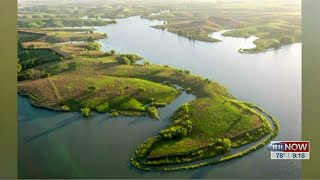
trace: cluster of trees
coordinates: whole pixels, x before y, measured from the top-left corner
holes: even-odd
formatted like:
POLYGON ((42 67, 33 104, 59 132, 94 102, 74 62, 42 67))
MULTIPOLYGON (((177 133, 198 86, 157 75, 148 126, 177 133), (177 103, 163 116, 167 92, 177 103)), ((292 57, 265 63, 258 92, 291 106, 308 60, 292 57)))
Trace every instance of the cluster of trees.
POLYGON ((175 124, 178 124, 179 120, 182 119, 189 119, 188 112, 189 114, 189 105, 190 104, 186 103, 184 104, 180 107, 179 108, 173 115, 172 119, 173 119, 175 124))
POLYGON ((182 74, 182 73, 189 74, 190 74, 190 71, 188 70, 179 69, 178 72, 182 74))
POLYGON ((146 142, 139 146, 137 150, 136 149, 134 153, 136 157, 136 158, 140 159, 146 156, 152 148, 156 142, 157 140, 157 138, 149 138, 146 142))
POLYGON ((30 69, 28 69, 24 71, 23 72, 18 74, 18 81, 32 80, 37 79, 50 77, 51 75, 51 74, 44 71, 38 70, 36 70, 32 68, 30 69))
POLYGON ((169 86, 173 85, 170 83, 172 82, 167 81, 163 81, 162 84, 169 86))
POLYGON ((95 39, 91 36, 90 35, 87 39, 87 42, 94 42, 95 39))
POLYGON ((192 129, 192 122, 189 120, 186 121, 188 125, 187 127, 183 126, 172 126, 166 129, 160 131, 161 138, 162 137, 166 139, 177 139, 182 138, 187 136, 191 133, 192 129))
MULTIPOLYGON (((109 51, 111 52, 106 52, 101 56, 107 57, 108 56, 112 56, 116 54, 116 51, 114 50, 109 51)), ((118 60, 120 60, 119 58, 118 60)))
POLYGON ((136 62, 134 61, 129 60, 127 57, 126 57, 119 57, 119 62, 122 62, 120 63, 128 65, 132 65, 136 62))
POLYGON ((196 35, 195 35, 191 33, 185 32, 180 30, 176 33, 180 36, 183 36, 187 38, 192 40, 196 39, 196 35))
POLYGON ((220 150, 224 152, 226 152, 230 151, 232 144, 231 140, 227 138, 223 138, 225 139, 217 139, 216 144, 221 148, 217 149, 220 150))
POLYGON ((119 62, 123 63, 121 64, 134 65, 135 63, 135 62, 142 59, 140 56, 133 54, 124 54, 120 55, 120 57, 118 58, 119 62))
POLYGON ((22 71, 42 64, 48 61, 52 61, 60 59, 60 55, 59 55, 55 52, 50 50, 40 49, 37 50, 33 49, 26 50, 19 47, 18 50, 18 55, 19 61, 22 66, 22 71))
POLYGON ((202 78, 201 76, 196 76, 197 83, 198 82, 205 84, 209 84, 210 83, 210 79, 206 78, 202 78))
POLYGON ((71 70, 77 70, 79 67, 77 63, 76 62, 72 62, 68 64, 68 68, 71 70))
POLYGON ((184 105, 180 107, 176 113, 174 114, 173 119, 174 121, 172 125, 168 128, 160 131, 160 133, 159 133, 162 138, 169 139, 177 139, 182 138, 187 136, 191 133, 193 128, 193 124, 189 118, 188 114, 189 110, 189 106, 188 104, 184 104, 184 105))
POLYGON ((152 106, 150 107, 148 107, 147 112, 148 110, 148 114, 152 117, 156 119, 160 119, 158 112, 156 107, 152 106))
POLYGON ((102 55, 105 56, 112 56, 116 54, 116 51, 114 50, 109 51, 111 52, 106 52, 102 55))
POLYGON ((90 44, 86 45, 86 49, 89 50, 99 50, 101 48, 101 44, 97 43, 88 43, 90 44))

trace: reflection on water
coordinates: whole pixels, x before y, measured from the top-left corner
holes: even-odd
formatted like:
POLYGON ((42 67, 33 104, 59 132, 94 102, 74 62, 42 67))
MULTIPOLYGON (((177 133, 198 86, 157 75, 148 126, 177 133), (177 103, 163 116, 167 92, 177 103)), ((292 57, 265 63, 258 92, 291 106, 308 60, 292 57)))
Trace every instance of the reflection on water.
POLYGON ((222 41, 226 44, 236 44, 240 47, 237 49, 248 49, 255 48, 256 46, 253 42, 259 38, 255 36, 254 35, 247 38, 236 38, 228 36, 223 36, 223 32, 224 33, 232 30, 221 30, 223 31, 215 32, 208 35, 211 37, 222 41))
MULTIPOLYGON (((288 160, 276 161, 270 159, 270 153, 267 148, 263 148, 244 157, 217 165, 193 170, 174 172, 145 172, 135 169, 130 165, 129 158, 134 149, 148 138, 167 125, 169 118, 177 107, 185 102, 190 101, 193 97, 182 95, 172 105, 159 109, 162 119, 158 121, 143 117, 125 117, 109 118, 107 114, 98 114, 86 120, 77 113, 61 113, 32 107, 26 98, 19 96, 19 174, 23 177, 60 177, 105 178, 245 178, 301 178, 301 166, 300 161, 288 160)), ((299 140, 301 136, 301 43, 286 46, 278 50, 255 54, 244 54, 238 53, 238 49, 251 47, 255 37, 247 38, 220 37, 224 41, 217 43, 212 43, 193 41, 166 31, 149 27, 164 22, 147 20, 136 17, 131 17, 124 19, 119 19, 118 23, 102 27, 95 27, 97 31, 107 33, 109 38, 100 40, 103 50, 109 50, 113 49, 119 52, 136 53, 156 64, 166 64, 171 66, 190 70, 195 74, 209 78, 225 85, 237 99, 254 102, 279 119, 281 130, 276 140, 299 140)))

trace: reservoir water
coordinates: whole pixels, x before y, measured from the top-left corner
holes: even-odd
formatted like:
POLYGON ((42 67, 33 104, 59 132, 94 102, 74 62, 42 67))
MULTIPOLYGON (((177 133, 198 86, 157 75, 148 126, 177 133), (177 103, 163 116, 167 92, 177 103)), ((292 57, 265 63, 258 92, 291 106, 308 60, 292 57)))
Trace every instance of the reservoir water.
MULTIPOLYGON (((172 113, 182 104, 195 98, 191 95, 183 94, 173 104, 160 109, 161 121, 157 121, 146 117, 125 117, 109 118, 107 114, 97 114, 86 120, 78 113, 61 113, 31 106, 26 97, 19 97, 19 176, 26 178, 30 177, 51 178, 174 178, 296 178, 301 178, 301 162, 297 160, 271 160, 269 151, 265 147, 241 158, 220 164, 192 170, 173 172, 146 172, 138 170, 130 165, 130 156, 137 146, 166 126, 172 113)), ((195 74, 212 79, 226 86, 232 94, 240 100, 253 102, 263 108, 271 114, 279 121, 281 128, 276 140, 301 140, 301 43, 285 46, 280 49, 256 54, 242 54, 237 51, 241 48, 254 47, 252 41, 257 37, 243 38, 224 37, 217 33, 210 35, 223 41, 218 43, 211 43, 191 40, 163 30, 156 29, 149 27, 163 22, 159 21, 150 21, 136 16, 123 19, 119 19, 117 24, 100 27, 96 27, 96 31, 107 33, 109 38, 100 40, 103 50, 116 50, 117 52, 138 54, 156 64, 164 64, 188 70, 195 74)))

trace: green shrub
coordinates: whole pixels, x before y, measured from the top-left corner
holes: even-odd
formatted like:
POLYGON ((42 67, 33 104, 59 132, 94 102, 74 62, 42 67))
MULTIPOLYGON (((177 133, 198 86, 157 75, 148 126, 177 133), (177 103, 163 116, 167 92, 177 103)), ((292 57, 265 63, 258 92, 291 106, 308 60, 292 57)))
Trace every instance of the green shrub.
POLYGON ((144 66, 150 65, 150 61, 146 60, 144 62, 144 66))
POLYGON ((168 81, 163 81, 162 84, 166 85, 171 86, 171 83, 168 81))
POLYGON ((123 64, 130 65, 131 63, 130 59, 129 59, 126 57, 120 57, 119 61, 123 64))
POLYGON ((192 91, 192 88, 188 87, 187 89, 186 87, 186 92, 189 93, 193 92, 192 91))
POLYGON ((223 148, 225 152, 226 152, 230 151, 231 145, 232 145, 231 140, 230 140, 226 138, 224 138, 223 141, 223 148))
POLYGON ((282 38, 281 36, 280 43, 284 45, 286 44, 290 44, 294 42, 295 41, 293 37, 289 36, 283 36, 282 38))
POLYGON ((139 87, 138 92, 140 94, 141 94, 147 91, 145 87, 139 87))
POLYGON ((17 71, 18 73, 21 72, 22 68, 23 67, 19 64, 17 64, 17 71))
POLYGON ((98 88, 94 85, 91 85, 87 88, 91 91, 94 91, 98 88))
POLYGON ((109 103, 107 102, 102 104, 101 104, 96 107, 95 110, 98 112, 103 113, 108 112, 109 108, 109 103))
POLYGON ((91 112, 90 108, 86 107, 84 108, 82 108, 81 111, 83 117, 89 117, 90 116, 90 112, 91 112))
POLYGON ((150 106, 159 107, 163 107, 167 105, 166 103, 165 103, 154 102, 150 104, 150 106))
POLYGON ((94 38, 91 36, 87 38, 87 42, 94 42, 94 38))
POLYGON ((89 50, 100 50, 101 46, 101 44, 97 43, 91 43, 87 45, 86 44, 86 49, 89 50))
POLYGON ((148 109, 148 113, 152 118, 159 119, 161 118, 159 117, 158 112, 156 107, 148 107, 147 111, 148 109))
POLYGON ((222 141, 223 143, 222 138, 221 140, 220 138, 216 140, 216 144, 218 145, 222 145, 222 141))
POLYGON ((119 115, 119 113, 117 111, 113 110, 110 112, 110 117, 118 117, 119 115))
POLYGON ((159 133, 161 137, 166 139, 177 138, 182 138, 187 136, 188 134, 188 129, 181 126, 172 126, 168 128, 160 131, 159 133))
POLYGON ((70 106, 66 105, 64 105, 61 107, 63 111, 70 111, 71 110, 70 106))

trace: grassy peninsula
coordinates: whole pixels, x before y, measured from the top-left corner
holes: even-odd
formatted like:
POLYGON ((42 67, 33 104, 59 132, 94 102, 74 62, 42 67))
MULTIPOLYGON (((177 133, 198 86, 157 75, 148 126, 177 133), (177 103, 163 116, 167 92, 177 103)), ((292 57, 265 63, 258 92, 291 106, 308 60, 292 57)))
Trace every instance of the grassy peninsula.
MULTIPOLYGON (((60 111, 75 111, 81 113, 84 117, 88 117, 94 113, 108 113, 112 116, 126 115, 131 116, 149 116, 158 120, 160 115, 157 111, 157 107, 162 107, 174 101, 179 94, 184 90, 196 96, 196 99, 180 107, 172 116, 170 124, 156 135, 141 145, 132 155, 131 162, 135 167, 145 170, 177 170, 199 167, 203 164, 187 165, 198 160, 202 160, 230 153, 231 149, 256 141, 268 135, 273 138, 278 130, 273 130, 268 120, 262 114, 262 110, 250 104, 238 101, 221 84, 205 78, 193 75, 190 71, 162 65, 155 65, 147 61, 143 65, 135 63, 144 58, 134 54, 121 54, 114 51, 106 52, 101 52, 93 40, 106 37, 106 35, 83 30, 42 29, 27 29, 19 30, 18 43, 19 52, 18 69, 18 93, 29 97, 33 105, 60 111), (71 40, 86 41, 79 43, 64 43, 71 40), (176 164, 182 165, 178 168, 166 167, 176 164), (178 89, 175 85, 182 87, 178 89), (68 53, 69 57, 64 54, 68 53)), ((233 159, 255 150, 258 147, 253 147, 254 149, 226 158, 233 159)))

